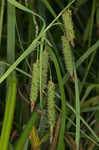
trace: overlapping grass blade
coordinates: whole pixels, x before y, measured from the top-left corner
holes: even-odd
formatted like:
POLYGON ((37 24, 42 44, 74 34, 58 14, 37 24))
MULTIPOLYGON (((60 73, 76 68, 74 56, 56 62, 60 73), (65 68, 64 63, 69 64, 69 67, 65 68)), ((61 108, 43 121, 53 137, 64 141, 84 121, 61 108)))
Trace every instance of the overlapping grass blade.
POLYGON ((76 149, 79 150, 79 145, 80 141, 79 143, 80 139, 80 97, 78 84, 78 80, 75 66, 74 69, 74 77, 75 87, 75 91, 76 105, 76 135, 75 140, 76 138, 76 149))

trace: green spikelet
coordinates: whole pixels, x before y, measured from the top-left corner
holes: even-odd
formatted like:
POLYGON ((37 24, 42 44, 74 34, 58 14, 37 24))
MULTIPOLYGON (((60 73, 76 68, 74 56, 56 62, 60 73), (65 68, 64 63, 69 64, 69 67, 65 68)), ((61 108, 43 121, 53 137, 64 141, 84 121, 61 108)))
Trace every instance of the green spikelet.
POLYGON ((53 128, 55 124, 55 104, 54 100, 55 96, 55 86, 53 82, 51 81, 49 81, 48 86, 48 116, 50 128, 50 136, 51 134, 50 142, 52 142, 53 136, 53 128))
POLYGON ((41 85, 42 83, 41 87, 42 85, 42 92, 46 87, 47 78, 48 66, 48 52, 44 50, 43 52, 42 59, 42 78, 41 81, 42 79, 41 85))
POLYGON ((68 40, 67 40, 65 36, 62 36, 62 39, 63 51, 65 63, 67 70, 72 78, 73 78, 73 57, 70 44, 68 40))
MULTIPOLYGON (((40 65, 39 67, 39 61, 37 61, 34 65, 33 63, 33 67, 32 80, 30 92, 30 98, 32 106, 33 107, 34 107, 35 102, 38 96, 39 86, 39 79, 40 81, 39 76, 40 68, 39 70, 40 65)), ((32 109, 33 109, 33 108, 32 108, 32 109)))
POLYGON ((74 46, 73 39, 74 41, 75 36, 73 27, 72 18, 72 14, 70 10, 68 10, 70 9, 66 10, 64 14, 63 13, 62 17, 64 24, 64 26, 66 34, 67 39, 70 41, 73 46, 74 46))

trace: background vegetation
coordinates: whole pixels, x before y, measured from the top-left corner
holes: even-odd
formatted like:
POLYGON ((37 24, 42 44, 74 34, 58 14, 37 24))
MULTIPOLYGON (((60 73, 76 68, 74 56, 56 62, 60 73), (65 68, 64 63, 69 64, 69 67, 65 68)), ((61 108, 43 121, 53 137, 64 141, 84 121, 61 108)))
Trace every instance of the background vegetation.
POLYGON ((0 150, 66 150, 64 149, 73 150, 99 150, 99 65, 98 61, 99 49, 99 0, 52 0, 54 1, 46 0, 1 0, 0 3, 0 150), (67 13, 67 17, 63 15, 67 13))

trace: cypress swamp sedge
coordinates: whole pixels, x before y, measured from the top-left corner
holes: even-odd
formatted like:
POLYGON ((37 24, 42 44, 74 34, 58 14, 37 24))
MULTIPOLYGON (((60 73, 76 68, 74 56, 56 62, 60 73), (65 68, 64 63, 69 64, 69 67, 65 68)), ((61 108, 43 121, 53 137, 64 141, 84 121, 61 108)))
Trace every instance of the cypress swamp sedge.
POLYGON ((37 59, 36 63, 33 64, 33 68, 32 77, 31 87, 30 91, 30 95, 31 107, 31 112, 33 112, 34 106, 38 96, 39 87, 40 75, 39 76, 40 72, 40 69, 39 62, 37 59))
POLYGON ((56 0, 57 1, 43 0, 39 1, 33 0, 0 0, 0 52, 0 118, 0 150, 47 150, 63 150, 67 149, 69 150, 73 149, 78 150, 99 150, 99 136, 98 138, 99 131, 98 127, 99 123, 99 95, 99 65, 98 61, 99 45, 99 0, 70 0, 66 1, 56 0), (25 102, 29 97, 30 102, 25 102))
MULTIPOLYGON (((34 105, 38 96, 38 94, 40 86, 39 83, 40 85, 40 62, 38 59, 37 62, 33 64, 33 67, 32 80, 30 93, 31 107, 31 111, 33 111, 34 107, 34 105)), ((46 86, 47 78, 48 64, 48 53, 45 49, 42 54, 42 67, 41 82, 41 87, 42 95, 44 92, 44 90, 46 86)))
POLYGON ((52 143, 53 135, 53 130, 55 123, 55 87, 54 83, 50 80, 48 83, 48 117, 50 128, 50 143, 52 143))
POLYGON ((66 33, 66 38, 70 41, 72 46, 74 47, 74 42, 73 41, 75 37, 74 29, 73 28, 72 16, 71 9, 70 11, 69 9, 65 11, 62 16, 63 21, 64 25, 65 35, 66 33))
POLYGON ((49 58, 48 53, 45 49, 43 52, 42 59, 42 69, 41 82, 42 94, 43 92, 46 87, 47 79, 48 65, 48 56, 49 58))
POLYGON ((73 80, 73 55, 72 54, 70 42, 67 40, 65 36, 62 36, 61 40, 62 38, 63 51, 65 64, 66 68, 70 75, 72 80, 73 80))

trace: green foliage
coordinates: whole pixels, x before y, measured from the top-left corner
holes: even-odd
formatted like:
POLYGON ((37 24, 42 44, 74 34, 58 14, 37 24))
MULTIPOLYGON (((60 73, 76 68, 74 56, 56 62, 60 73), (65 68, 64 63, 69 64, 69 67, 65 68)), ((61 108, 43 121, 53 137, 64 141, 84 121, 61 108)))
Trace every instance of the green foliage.
POLYGON ((0 3, 0 74, 0 150, 30 150, 37 149, 44 150, 48 149, 55 150, 75 149, 77 150, 82 149, 87 150, 98 150, 99 148, 99 93, 99 65, 98 61, 99 39, 99 0, 71 0, 67 1, 61 0, 56 0, 52 1, 48 0, 18 0, 1 0, 0 3))

